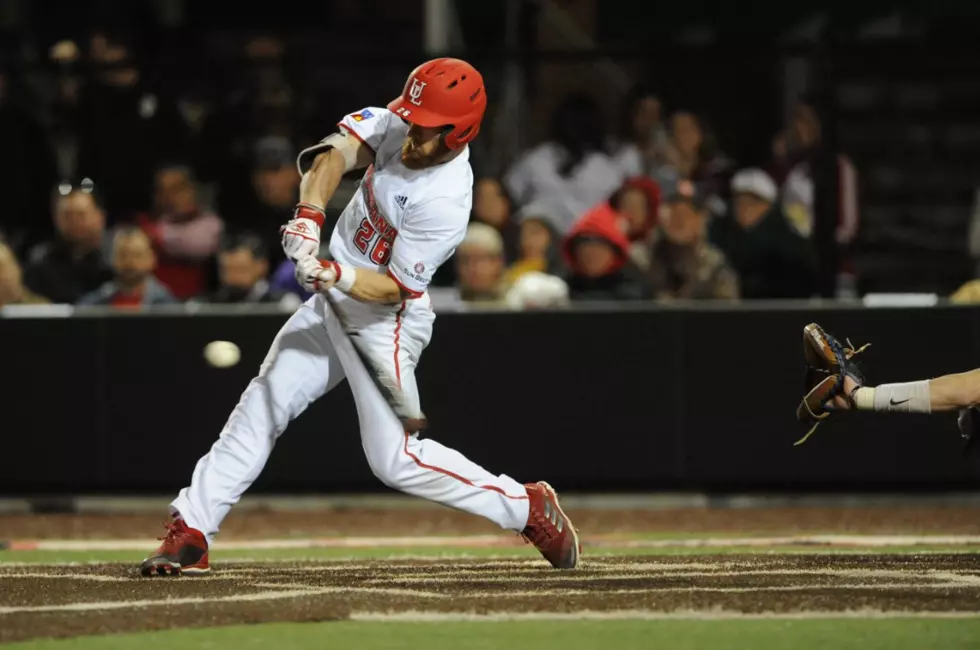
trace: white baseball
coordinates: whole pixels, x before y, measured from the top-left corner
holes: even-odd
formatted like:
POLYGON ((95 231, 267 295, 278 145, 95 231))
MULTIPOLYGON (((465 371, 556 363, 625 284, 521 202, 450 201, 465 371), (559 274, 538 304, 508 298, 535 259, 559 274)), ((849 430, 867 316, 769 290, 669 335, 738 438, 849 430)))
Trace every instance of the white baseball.
POLYGON ((239 362, 241 355, 239 347, 234 343, 227 341, 213 341, 204 348, 204 357, 211 366, 219 368, 227 368, 235 365, 239 362))

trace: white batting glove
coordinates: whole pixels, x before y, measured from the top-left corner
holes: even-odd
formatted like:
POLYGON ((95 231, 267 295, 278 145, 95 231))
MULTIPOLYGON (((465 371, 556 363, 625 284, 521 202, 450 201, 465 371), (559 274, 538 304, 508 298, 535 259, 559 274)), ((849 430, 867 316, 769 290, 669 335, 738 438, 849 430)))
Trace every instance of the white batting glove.
POLYGON ((282 246, 284 252, 288 258, 295 260, 305 256, 315 255, 319 251, 321 228, 324 221, 325 215, 323 210, 310 204, 298 203, 294 213, 294 218, 281 228, 282 246))
POLYGON ((333 287, 337 279, 337 273, 335 269, 335 263, 318 259, 312 255, 305 255, 296 260, 295 277, 304 290, 311 293, 326 292, 333 287))

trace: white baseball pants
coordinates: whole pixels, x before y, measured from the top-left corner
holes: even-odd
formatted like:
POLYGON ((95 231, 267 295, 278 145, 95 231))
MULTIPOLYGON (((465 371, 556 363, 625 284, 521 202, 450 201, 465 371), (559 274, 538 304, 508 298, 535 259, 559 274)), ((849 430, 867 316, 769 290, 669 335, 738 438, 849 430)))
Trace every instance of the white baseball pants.
MULTIPOLYGON (((279 436, 308 406, 347 377, 356 403, 362 443, 371 470, 386 486, 484 517, 505 529, 521 531, 527 523, 529 504, 524 486, 506 475, 497 476, 437 442, 407 434, 373 382, 323 297, 314 296, 294 313, 278 333, 256 377, 249 384, 210 451, 198 461, 189 487, 182 489, 171 505, 171 513, 180 515, 189 526, 205 534, 210 544, 227 513, 262 472, 279 436)), ((401 386, 407 396, 418 404, 419 397, 414 371, 421 354, 431 338, 434 316, 428 296, 404 303, 396 313, 379 306, 357 302, 335 291, 336 300, 401 386)), ((327 422, 323 423, 325 435, 342 435, 347 432, 331 431, 327 422)))

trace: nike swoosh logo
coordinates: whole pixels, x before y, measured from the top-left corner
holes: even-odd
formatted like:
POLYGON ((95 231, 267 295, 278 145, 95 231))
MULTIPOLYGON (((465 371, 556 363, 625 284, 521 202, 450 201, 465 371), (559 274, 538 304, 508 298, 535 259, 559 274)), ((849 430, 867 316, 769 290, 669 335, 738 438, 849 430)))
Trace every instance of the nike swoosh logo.
POLYGON ((890 401, 890 405, 900 405, 906 403, 910 401, 910 399, 911 398, 900 401, 896 401, 892 398, 890 401))

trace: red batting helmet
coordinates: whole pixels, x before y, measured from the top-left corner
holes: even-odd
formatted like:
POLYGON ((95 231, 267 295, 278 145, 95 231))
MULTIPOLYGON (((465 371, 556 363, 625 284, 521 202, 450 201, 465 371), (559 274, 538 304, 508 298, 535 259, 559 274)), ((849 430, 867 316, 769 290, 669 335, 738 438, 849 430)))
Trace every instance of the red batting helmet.
POLYGON ((473 66, 462 60, 451 58, 440 58, 423 63, 409 75, 401 95, 388 104, 388 109, 412 124, 430 128, 452 126, 451 130, 444 139, 449 149, 458 149, 477 136, 487 103, 486 94, 482 76, 473 66))

